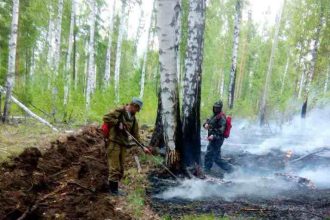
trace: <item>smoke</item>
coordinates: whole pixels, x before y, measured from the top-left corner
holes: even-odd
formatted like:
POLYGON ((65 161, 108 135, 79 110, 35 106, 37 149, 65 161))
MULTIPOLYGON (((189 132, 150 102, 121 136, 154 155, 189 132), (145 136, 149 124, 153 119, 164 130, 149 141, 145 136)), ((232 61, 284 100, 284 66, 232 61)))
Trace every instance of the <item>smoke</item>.
POLYGON ((274 176, 250 176, 244 175, 236 176, 236 174, 231 177, 226 178, 226 182, 220 183, 217 181, 209 181, 197 179, 188 179, 181 182, 179 186, 171 188, 167 190, 156 196, 156 197, 164 199, 169 199, 178 198, 192 200, 201 200, 205 199, 216 198, 221 199, 227 201, 231 201, 240 198, 274 198, 280 195, 280 193, 284 191, 294 187, 295 185, 294 183, 290 183, 278 177, 274 176))
MULTIPOLYGON (((266 154, 272 150, 277 149, 285 152, 289 150, 293 151, 294 154, 298 154, 302 155, 313 151, 320 148, 326 147, 330 147, 330 142, 328 141, 330 136, 330 105, 322 109, 315 109, 310 112, 308 116, 303 121, 300 117, 300 115, 295 116, 293 120, 288 123, 284 124, 281 129, 281 132, 263 140, 260 144, 250 145, 245 146, 245 150, 251 153, 256 154, 266 154)), ((258 136, 259 129, 251 127, 255 131, 249 134, 258 136)), ((237 132, 242 133, 242 131, 236 131, 237 132)))
MULTIPOLYGON (((267 154, 273 152, 283 152, 283 157, 287 151, 291 153, 298 159, 313 152, 329 147, 329 149, 313 156, 319 156, 308 164, 301 162, 299 167, 296 162, 290 166, 290 161, 282 172, 290 173, 290 175, 297 176, 311 180, 317 188, 330 188, 330 144, 329 140, 330 136, 330 105, 324 108, 312 110, 303 121, 298 114, 291 122, 285 124, 280 128, 274 123, 269 126, 272 132, 265 132, 265 128, 260 129, 257 125, 246 120, 237 120, 233 122, 233 126, 231 137, 225 141, 222 151, 223 155, 230 154, 231 156, 249 154, 259 156, 263 156, 263 159, 268 158, 267 154), (323 162, 317 159, 323 157, 323 162), (274 134, 275 130, 280 131, 274 134)), ((285 196, 285 192, 294 189, 299 189, 296 181, 289 181, 281 176, 276 175, 279 170, 270 164, 271 169, 264 172, 260 171, 265 167, 258 168, 258 164, 255 160, 248 160, 248 166, 237 168, 235 172, 224 177, 224 182, 194 179, 184 180, 177 186, 169 189, 157 195, 156 197, 166 199, 179 198, 191 200, 202 199, 216 198, 230 201, 239 198, 275 198, 279 196, 285 196), (251 169, 251 167, 257 167, 256 169, 251 169)), ((205 140, 206 132, 202 130, 202 151, 205 152, 207 143, 205 140)), ((284 159, 279 157, 279 161, 284 159)), ((275 158, 269 158, 269 160, 273 160, 275 158)), ((308 163, 309 158, 305 158, 308 163)), ((237 159, 243 159, 241 156, 237 159)))

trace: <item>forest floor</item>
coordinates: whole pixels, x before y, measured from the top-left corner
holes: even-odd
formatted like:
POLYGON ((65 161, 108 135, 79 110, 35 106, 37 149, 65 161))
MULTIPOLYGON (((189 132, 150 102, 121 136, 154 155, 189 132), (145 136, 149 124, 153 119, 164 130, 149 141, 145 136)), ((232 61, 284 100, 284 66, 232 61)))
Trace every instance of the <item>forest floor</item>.
MULTIPOLYGON (((265 190, 274 191, 278 182, 293 186, 290 190, 282 191, 274 197, 252 196, 244 193, 230 199, 222 198, 226 193, 241 192, 243 183, 224 181, 210 176, 205 180, 191 180, 176 182, 165 172, 159 168, 153 158, 145 155, 137 148, 131 148, 126 158, 126 172, 120 186, 128 195, 124 197, 113 197, 108 194, 106 185, 107 171, 106 150, 102 135, 96 126, 86 126, 73 133, 53 133, 49 129, 32 123, 18 126, 6 125, 0 125, 0 155, 4 155, 0 167, 0 219, 144 219, 194 219, 198 220, 219 219, 325 219, 330 217, 330 189, 316 189, 309 180, 280 174, 277 178, 283 181, 266 180, 267 187, 257 185, 257 191, 265 190), (211 197, 189 199, 179 194, 170 198, 161 198, 160 194, 172 189, 180 191, 180 186, 187 194, 194 194, 194 190, 201 190, 204 195, 211 194, 211 197), (133 156, 138 156, 142 168, 139 173, 133 156)), ((268 155, 260 156, 249 154, 231 155, 234 164, 255 171, 259 168, 275 168, 279 169, 285 165, 284 156, 276 152, 268 155), (252 167, 250 161, 256 161, 252 167)), ((148 129, 141 129, 143 140, 147 143, 150 136, 148 129)), ((306 158, 313 161, 321 161, 320 158, 306 158)), ((329 163, 328 159, 321 163, 329 163)))

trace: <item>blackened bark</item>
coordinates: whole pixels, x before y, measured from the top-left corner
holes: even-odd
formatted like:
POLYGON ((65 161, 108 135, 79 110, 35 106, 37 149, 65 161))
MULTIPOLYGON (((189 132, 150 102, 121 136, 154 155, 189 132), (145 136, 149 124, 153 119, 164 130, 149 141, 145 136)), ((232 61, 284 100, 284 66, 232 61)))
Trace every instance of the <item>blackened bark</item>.
POLYGON ((162 107, 162 104, 160 95, 160 91, 159 89, 158 96, 158 104, 157 115, 156 119, 155 126, 150 143, 148 144, 152 147, 154 147, 163 148, 165 144, 163 133, 162 115, 161 111, 162 107))
POLYGON ((301 117, 301 118, 305 118, 306 117, 307 107, 308 99, 306 98, 302 106, 301 117))

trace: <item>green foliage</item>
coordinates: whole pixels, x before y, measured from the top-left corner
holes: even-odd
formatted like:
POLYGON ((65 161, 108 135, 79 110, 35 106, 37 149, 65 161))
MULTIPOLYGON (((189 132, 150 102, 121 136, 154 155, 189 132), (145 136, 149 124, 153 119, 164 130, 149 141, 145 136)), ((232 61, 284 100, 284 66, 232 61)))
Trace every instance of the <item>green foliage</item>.
MULTIPOLYGON (((75 49, 72 55, 70 74, 72 80, 68 105, 64 106, 63 102, 65 79, 64 69, 67 55, 71 13, 71 1, 65 1, 63 10, 62 25, 60 70, 57 78, 53 79, 54 73, 48 62, 48 57, 49 46, 47 40, 50 19, 55 20, 57 11, 57 1, 42 0, 21 1, 19 19, 16 70, 16 78, 14 95, 25 104, 41 116, 51 121, 64 122, 74 126, 78 126, 90 122, 96 122, 101 123, 101 116, 117 105, 128 103, 132 96, 139 96, 142 65, 136 67, 134 62, 136 54, 135 43, 129 39, 124 39, 122 47, 122 59, 120 71, 120 103, 115 103, 114 84, 113 80, 119 24, 121 18, 117 16, 114 20, 114 29, 112 35, 111 80, 109 88, 104 88, 103 80, 105 65, 105 60, 108 38, 108 24, 99 16, 105 4, 103 0, 97 1, 98 14, 96 24, 95 47, 95 57, 97 77, 97 89, 92 96, 90 112, 85 111, 85 101, 86 75, 88 57, 86 46, 89 41, 89 17, 90 9, 86 3, 82 2, 76 19, 75 36, 76 34, 75 49), (59 88, 58 95, 55 101, 57 108, 55 119, 50 115, 53 101, 51 88, 55 85, 59 88), (75 70, 77 74, 77 83, 75 87, 74 79, 73 58, 75 58, 75 70), (34 75, 30 74, 34 66, 34 75)), ((226 114, 255 118, 258 113, 260 100, 263 90, 271 50, 274 27, 267 25, 263 25, 243 19, 241 23, 239 50, 238 54, 235 103, 233 111, 228 111, 227 106, 228 87, 231 62, 233 38, 233 26, 236 0, 210 0, 207 5, 206 12, 206 17, 202 87, 201 114, 202 120, 211 114, 212 105, 216 100, 223 99, 226 114), (224 89, 221 97, 221 80, 224 75, 224 89)), ((321 12, 324 16, 324 24, 321 31, 320 43, 311 93, 312 103, 322 100, 328 100, 330 91, 324 93, 324 85, 329 67, 330 35, 330 7, 326 0, 315 1, 307 0, 287 0, 284 8, 278 45, 275 54, 272 77, 267 104, 269 117, 273 115, 272 111, 298 111, 297 105, 302 103, 302 99, 297 99, 299 84, 304 65, 309 68, 309 62, 300 58, 311 52, 311 45, 315 37, 315 30, 319 23, 321 12), (289 66, 282 91, 281 91, 285 66, 289 57, 289 66)), ((154 124, 157 108, 157 90, 159 86, 159 72, 158 51, 149 50, 148 55, 143 109, 138 115, 140 123, 154 124)), ((8 41, 10 32, 12 1, 2 0, 0 6, 0 84, 4 86, 7 72, 8 52, 8 41)), ((184 73, 184 62, 187 44, 189 0, 182 0, 180 57, 182 74, 184 73)), ((18 107, 12 106, 12 114, 24 114, 18 107)), ((246 14, 248 1, 244 1, 243 8, 246 14)))

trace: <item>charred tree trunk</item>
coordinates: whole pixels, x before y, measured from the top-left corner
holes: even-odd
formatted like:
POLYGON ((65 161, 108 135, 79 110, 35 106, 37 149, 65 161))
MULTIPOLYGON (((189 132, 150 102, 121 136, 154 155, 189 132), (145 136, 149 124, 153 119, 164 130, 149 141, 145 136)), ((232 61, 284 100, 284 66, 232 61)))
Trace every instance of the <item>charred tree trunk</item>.
POLYGON ((9 116, 11 105, 11 101, 12 91, 14 87, 15 79, 15 73, 16 53, 17 39, 18 29, 19 7, 19 0, 13 0, 12 19, 11 27, 11 31, 9 43, 9 51, 8 64, 8 68, 6 82, 6 93, 4 105, 4 110, 2 120, 3 122, 7 122, 9 118, 9 116))
POLYGON ((266 75, 266 78, 264 86, 263 93, 261 101, 260 110, 260 126, 263 126, 265 123, 266 111, 267 99, 269 86, 271 78, 273 65, 275 53, 276 48, 277 48, 279 32, 282 14, 283 9, 285 2, 284 2, 281 8, 279 13, 276 18, 276 27, 274 35, 270 58, 266 75))
POLYGON ((185 61, 185 69, 183 93, 182 118, 183 146, 183 152, 184 162, 187 167, 193 164, 200 164, 201 147, 200 132, 200 111, 201 89, 202 71, 203 53, 205 18, 205 0, 190 0, 189 6, 188 25, 188 34, 187 53, 185 61))
POLYGON ((159 49, 160 78, 161 84, 162 117, 163 121, 163 134, 167 151, 166 156, 166 163, 172 167, 178 160, 178 145, 180 138, 180 120, 179 107, 178 84, 176 62, 176 35, 175 30, 177 23, 178 10, 180 10, 180 6, 178 0, 158 0, 158 27, 159 49))
POLYGON ((158 96, 158 102, 157 115, 155 124, 155 128, 153 132, 151 140, 149 145, 153 147, 156 147, 160 148, 164 147, 165 142, 164 139, 163 131, 162 116, 162 109, 161 94, 159 89, 158 96))
POLYGON ((229 88, 228 95, 228 105, 231 110, 233 107, 235 91, 236 72, 237 64, 237 59, 239 40, 240 23, 241 17, 241 0, 237 0, 236 5, 236 11, 234 29, 234 41, 232 55, 232 60, 230 76, 229 88))

